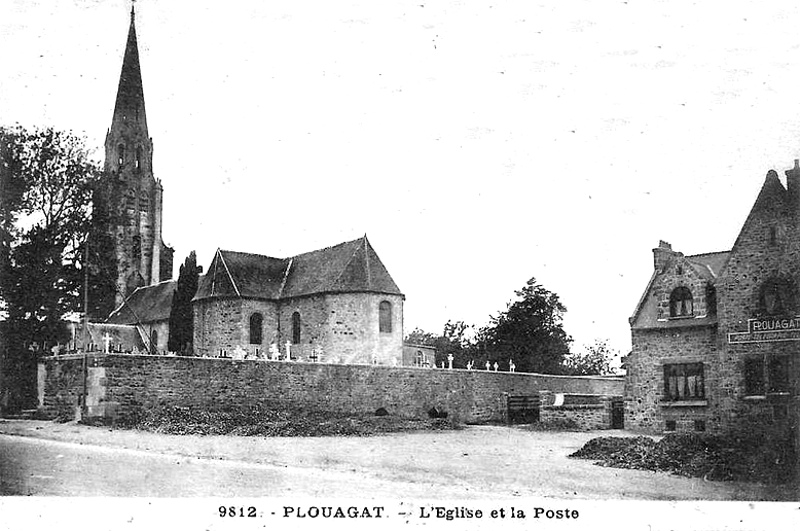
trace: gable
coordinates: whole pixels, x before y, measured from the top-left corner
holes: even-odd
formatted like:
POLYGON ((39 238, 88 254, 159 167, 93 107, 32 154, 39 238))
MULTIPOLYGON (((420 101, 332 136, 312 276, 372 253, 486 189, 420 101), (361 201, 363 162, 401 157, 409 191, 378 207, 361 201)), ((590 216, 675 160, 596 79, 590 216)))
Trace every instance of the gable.
POLYGON ((632 329, 665 328, 705 325, 716 322, 716 318, 709 315, 706 298, 707 288, 715 278, 714 268, 721 268, 728 253, 711 253, 704 255, 685 256, 681 253, 673 252, 662 268, 654 272, 642 297, 630 321, 632 329), (670 298, 677 289, 686 289, 691 293, 692 311, 690 315, 671 315, 670 298))

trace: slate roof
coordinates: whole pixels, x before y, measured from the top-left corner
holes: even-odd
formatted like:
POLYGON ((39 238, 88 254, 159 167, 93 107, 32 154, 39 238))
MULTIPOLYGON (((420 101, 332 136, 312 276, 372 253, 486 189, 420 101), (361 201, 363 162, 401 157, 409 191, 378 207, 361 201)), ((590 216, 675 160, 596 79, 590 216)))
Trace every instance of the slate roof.
POLYGON ((718 277, 726 263, 730 255, 730 251, 717 252, 686 256, 687 260, 694 265, 699 274, 708 279, 712 279, 718 277))
POLYGON ((366 235, 361 238, 289 258, 277 258, 261 255, 223 250, 218 250, 205 276, 200 283, 194 300, 222 297, 239 297, 275 300, 325 293, 368 292, 402 295, 400 291, 367 239, 366 235))
POLYGON ((177 280, 171 280, 148 286, 137 288, 120 307, 110 314, 106 322, 110 324, 126 324, 149 323, 169 319, 173 295, 177 287, 177 280))

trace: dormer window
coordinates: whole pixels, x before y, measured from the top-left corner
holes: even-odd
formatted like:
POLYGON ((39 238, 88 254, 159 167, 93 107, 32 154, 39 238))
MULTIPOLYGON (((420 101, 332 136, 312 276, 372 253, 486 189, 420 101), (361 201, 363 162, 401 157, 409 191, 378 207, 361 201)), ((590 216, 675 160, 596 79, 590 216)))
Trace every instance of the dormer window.
POLYGON ((693 297, 691 291, 684 285, 673 290, 670 296, 670 317, 687 317, 693 315, 693 297))

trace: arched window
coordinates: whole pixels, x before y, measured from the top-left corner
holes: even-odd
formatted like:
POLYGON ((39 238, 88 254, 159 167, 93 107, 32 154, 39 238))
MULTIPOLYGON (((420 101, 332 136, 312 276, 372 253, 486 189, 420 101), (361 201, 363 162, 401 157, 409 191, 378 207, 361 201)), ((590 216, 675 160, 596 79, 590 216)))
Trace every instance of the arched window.
POLYGON ((691 291, 686 287, 682 286, 673 290, 670 296, 670 317, 681 317, 693 315, 693 299, 691 291))
POLYGON ((796 291, 794 283, 790 279, 777 277, 769 279, 761 286, 759 296, 759 308, 762 313, 769 315, 781 315, 791 313, 795 310, 795 305, 796 299, 795 295, 796 291))
POLYGON ((299 344, 301 340, 301 320, 299 312, 295 311, 292 315, 292 344, 299 344))
POLYGON ((118 162, 118 168, 122 167, 124 163, 124 146, 123 144, 119 144, 117 148, 118 162))
POLYGON ((422 351, 421 350, 417 350, 414 363, 415 366, 423 366, 424 362, 424 355, 422 351))
POLYGON ((390 302, 386 301, 382 301, 379 306, 379 332, 384 333, 392 333, 392 307, 390 302))
POLYGON ((149 197, 147 193, 148 192, 142 191, 140 195, 139 207, 140 211, 141 211, 145 212, 149 210, 149 197))
POLYGON ((135 169, 136 168, 137 170, 141 169, 142 163, 142 150, 140 146, 136 149, 135 169))
POLYGON ((158 333, 155 329, 151 331, 150 343, 150 350, 153 355, 157 354, 158 348, 158 333))
POLYGON ((259 345, 262 343, 263 335, 263 316, 259 313, 254 313, 250 316, 249 325, 249 343, 252 344, 259 345))

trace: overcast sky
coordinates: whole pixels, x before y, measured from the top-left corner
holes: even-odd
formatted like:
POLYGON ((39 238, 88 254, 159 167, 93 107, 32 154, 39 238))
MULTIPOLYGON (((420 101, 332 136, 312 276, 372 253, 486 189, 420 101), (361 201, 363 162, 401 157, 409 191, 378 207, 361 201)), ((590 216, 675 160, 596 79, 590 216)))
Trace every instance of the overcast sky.
MULTIPOLYGON (((800 154, 800 100, 796 65, 800 60, 800 8, 793 2, 734 2, 569 0, 540 2, 310 1, 233 2, 142 0, 137 3, 137 26, 150 136, 154 142, 154 171, 165 187, 163 239, 175 248, 175 270, 193 248, 206 268, 216 247, 286 257, 366 235, 406 296, 405 328, 439 332, 448 318, 484 326, 532 276, 566 304, 565 329, 575 338, 575 349, 602 337, 623 352, 630 348, 628 320, 652 272, 652 250, 662 238, 686 255, 730 249, 769 168, 783 173, 800 154)), ((128 0, 0 0, 0 122, 68 128, 86 136, 100 161, 105 133, 110 124, 131 9, 128 0)))

